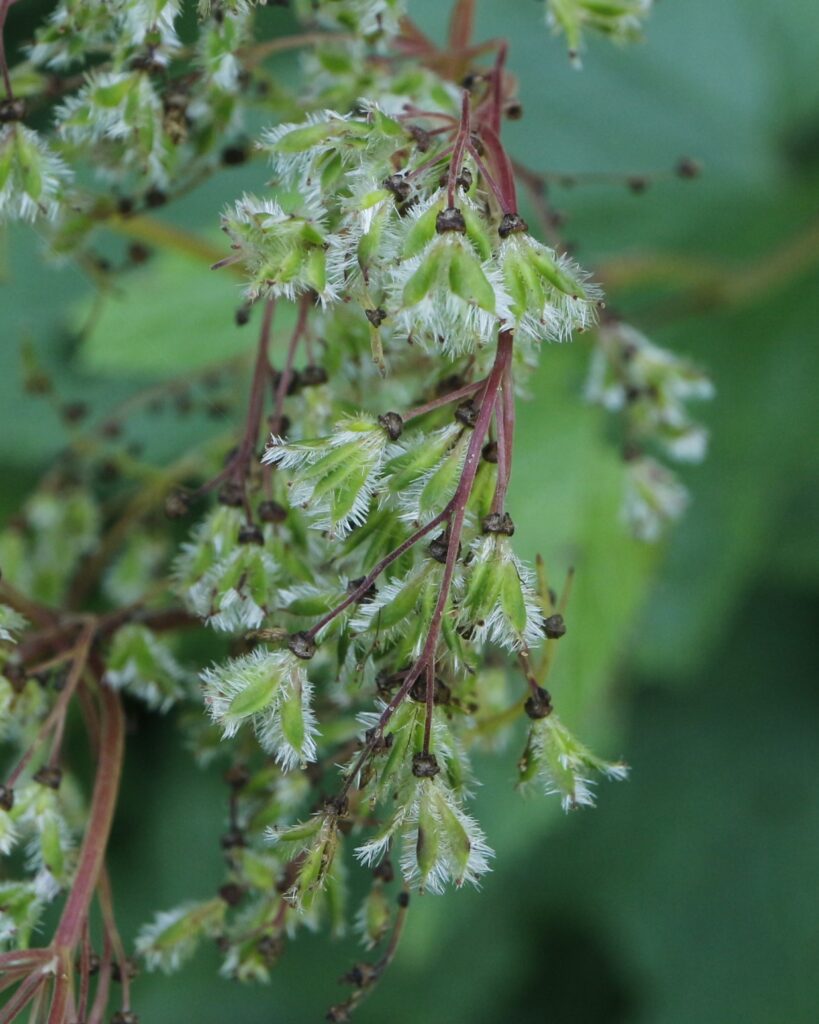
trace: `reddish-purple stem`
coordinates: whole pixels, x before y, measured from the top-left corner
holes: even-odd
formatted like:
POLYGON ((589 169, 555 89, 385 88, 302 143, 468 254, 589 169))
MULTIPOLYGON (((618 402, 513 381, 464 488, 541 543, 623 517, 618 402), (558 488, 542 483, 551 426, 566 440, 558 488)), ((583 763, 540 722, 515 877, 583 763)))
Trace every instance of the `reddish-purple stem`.
POLYGON ((406 423, 430 412, 476 393, 485 383, 485 379, 465 385, 455 390, 421 405, 413 408, 401 414, 402 421, 406 423))
MULTIPOLYGON (((490 423, 501 383, 511 362, 513 336, 511 331, 501 331, 494 363, 486 382, 484 394, 465 458, 460 480, 453 497, 437 520, 449 519, 448 544, 444 570, 426 641, 419 657, 399 688, 384 709, 370 739, 363 748, 350 771, 342 791, 344 795, 368 758, 395 710, 407 696, 422 672, 432 666, 432 683, 427 680, 427 699, 429 703, 429 688, 432 684, 434 697, 434 663, 443 617, 453 578, 468 501, 481 458, 484 439, 490 423)), ((426 741, 432 725, 425 722, 426 741)), ((361 592, 367 588, 362 584, 361 592)))
POLYGON ((496 199, 503 213, 513 212, 508 207, 507 197, 506 196, 481 157, 474 145, 470 142, 467 146, 467 150, 470 154, 475 162, 479 172, 485 182, 489 187, 496 199))
MULTIPOLYGON (((500 331, 495 361, 488 379, 485 396, 478 415, 465 459, 461 477, 452 503, 447 554, 439 595, 430 624, 429 632, 419 660, 420 668, 415 678, 419 676, 425 665, 434 662, 443 617, 453 578, 468 501, 481 458, 484 438, 487 432, 496 403, 498 392, 511 360, 513 337, 511 331, 500 331)), ((402 687, 408 693, 415 681, 412 672, 402 687)), ((424 752, 429 753, 426 743, 424 752)))
POLYGON ((43 984, 48 980, 48 976, 44 974, 42 967, 36 967, 22 982, 12 997, 0 1012, 0 1024, 11 1024, 35 996, 43 984))
POLYGON ((251 456, 259 438, 264 400, 264 391, 269 369, 269 347, 276 300, 268 299, 265 305, 263 321, 261 329, 256 361, 254 368, 245 434, 232 465, 233 471, 244 476, 251 456))
POLYGON ((64 1024, 65 1016, 72 994, 74 950, 80 940, 91 902, 100 878, 117 799, 124 751, 124 717, 118 695, 106 686, 100 686, 101 711, 98 764, 88 824, 81 848, 75 877, 53 939, 52 946, 57 962, 54 992, 48 1018, 48 1024, 64 1024))
POLYGON ((504 213, 517 213, 517 197, 515 180, 511 164, 498 135, 490 125, 483 123, 480 128, 481 139, 488 154, 491 177, 496 183, 501 196, 500 202, 504 213))
POLYGON ((365 594, 380 575, 396 560, 447 518, 451 506, 451 502, 445 509, 426 524, 420 528, 383 558, 355 589, 350 592, 339 604, 307 631, 307 636, 313 639, 331 622, 340 614, 365 594))
POLYGON ((91 941, 89 924, 87 918, 84 924, 80 960, 80 983, 77 1016, 79 1021, 85 1020, 87 1012, 90 987, 91 955, 91 941))
POLYGON ((457 125, 457 119, 451 115, 443 112, 425 110, 408 103, 404 105, 403 112, 397 116, 397 120, 405 120, 415 118, 421 118, 445 121, 453 127, 457 125))
MULTIPOLYGON (((269 373, 269 350, 275 306, 275 299, 268 299, 265 306, 253 374, 244 434, 239 445, 224 468, 214 477, 198 489, 196 495, 206 494, 226 480, 232 480, 244 486, 247 472, 254 449, 258 442, 264 403, 264 392, 269 373)), ((250 519, 250 507, 245 500, 246 511, 250 519)))
POLYGON ((86 665, 95 631, 95 624, 89 621, 84 628, 78 641, 71 668, 65 683, 53 708, 40 727, 34 739, 24 753, 6 781, 6 786, 11 789, 20 777, 36 751, 53 730, 60 737, 70 701, 79 683, 86 665))
POLYGON ((25 977, 31 973, 31 968, 25 967, 3 972, 0 976, 0 993, 19 984, 25 977))
POLYGON ((15 949, 0 953, 0 974, 20 969, 27 970, 36 965, 41 964, 48 960, 50 956, 49 951, 42 949, 31 949, 19 950, 15 949))
POLYGON ((4 33, 6 20, 9 9, 17 0, 0 0, 0 71, 1 71, 7 98, 11 102, 14 98, 6 55, 4 33))
POLYGON ((100 743, 97 772, 93 792, 88 825, 82 845, 73 885, 55 933, 54 945, 58 949, 73 949, 79 939, 92 897, 99 880, 116 803, 122 766, 124 743, 124 717, 118 694, 103 684, 100 688, 101 713, 100 718, 100 743))
POLYGON ((447 180, 447 186, 448 206, 451 208, 455 206, 455 199, 457 184, 457 179, 461 172, 461 167, 463 159, 463 155, 469 140, 470 128, 470 93, 464 89, 462 99, 461 118, 453 149, 447 180))
POLYGON ((425 697, 425 716, 423 742, 423 749, 425 753, 429 753, 434 706, 435 678, 435 667, 434 660, 430 660, 426 667, 427 679, 425 697))
POLYGON ((505 422, 502 412, 503 392, 501 390, 495 412, 495 421, 497 452, 497 481, 490 512, 496 513, 502 511, 503 502, 504 482, 508 476, 507 463, 507 450, 505 432, 505 422))
POLYGON ((446 147, 438 153, 413 169, 406 174, 406 178, 410 179, 423 173, 431 167, 447 158, 452 152, 454 147, 451 145, 446 147))
POLYGON ((104 863, 100 873, 98 889, 98 898, 105 930, 110 942, 113 956, 119 968, 122 994, 121 999, 122 1008, 125 1012, 130 1009, 130 980, 129 967, 123 942, 116 924, 113 907, 113 901, 109 876, 104 863))
POLYGON ((87 1024, 102 1024, 108 1003, 112 970, 112 950, 110 938, 106 929, 103 933, 103 947, 98 976, 96 992, 87 1024))
POLYGON ((511 367, 508 367, 499 396, 495 419, 498 436, 498 472, 497 483, 491 509, 492 512, 500 513, 504 511, 505 501, 511 475, 512 454, 515 424, 515 408, 511 367))
POLYGON ((293 365, 297 348, 300 341, 305 334, 311 299, 309 295, 304 295, 300 302, 298 318, 295 328, 291 336, 285 361, 276 389, 272 419, 272 428, 274 433, 279 433, 285 398, 293 376, 293 365))

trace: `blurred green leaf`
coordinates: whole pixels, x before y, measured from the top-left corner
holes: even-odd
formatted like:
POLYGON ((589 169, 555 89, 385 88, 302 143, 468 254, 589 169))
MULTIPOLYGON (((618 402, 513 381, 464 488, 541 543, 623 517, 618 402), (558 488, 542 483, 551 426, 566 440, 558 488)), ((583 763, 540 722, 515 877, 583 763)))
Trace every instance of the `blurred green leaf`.
MULTIPOLYGON (((153 376, 196 369, 213 362, 226 359, 252 344, 251 328, 239 336, 233 318, 235 309, 242 303, 238 280, 227 271, 211 271, 206 264, 175 253, 162 252, 128 277, 123 287, 106 298, 82 346, 82 362, 89 370, 109 375, 148 374, 153 376)), ((80 323, 85 322, 90 310, 84 308, 77 317, 80 323)))

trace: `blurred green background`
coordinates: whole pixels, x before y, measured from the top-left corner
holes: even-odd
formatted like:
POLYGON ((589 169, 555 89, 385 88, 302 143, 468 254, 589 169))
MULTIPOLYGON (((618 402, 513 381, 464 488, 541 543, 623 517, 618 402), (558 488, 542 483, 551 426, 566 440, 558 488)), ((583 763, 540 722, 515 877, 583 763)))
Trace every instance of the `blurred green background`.
MULTIPOLYGON (((552 801, 521 800, 512 788, 517 747, 487 761, 475 810, 499 856, 483 890, 415 900, 400 958, 358 1018, 363 1023, 549 1021, 553 1024, 811 1024, 819 1018, 819 950, 817 689, 812 668, 819 589, 817 398, 819 290, 819 7, 814 0, 668 0, 656 6, 644 45, 622 51, 591 41, 582 74, 570 70, 561 45, 548 36, 535 0, 479 0, 479 36, 506 35, 526 117, 506 129, 511 152, 535 170, 639 173, 671 167, 682 154, 702 160, 706 173, 693 183, 665 178, 637 197, 620 184, 551 190, 581 263, 601 270, 611 305, 663 344, 700 360, 714 376, 718 398, 702 411, 713 433, 708 462, 686 473, 694 503, 666 545, 646 549, 628 539, 618 520, 620 466, 604 417, 579 400, 589 349, 584 342, 547 349, 521 424, 511 505, 524 555, 543 552, 555 580, 573 563, 579 573, 551 689, 558 707, 603 756, 625 756, 634 770, 628 784, 601 786, 598 809, 561 817, 552 801)), ((92 307, 90 282, 74 268, 45 269, 32 234, 13 231, 2 242, 0 300, 0 512, 6 517, 67 438, 51 406, 21 393, 20 348, 27 342, 59 380, 61 398, 87 400, 100 418, 131 392, 190 366, 244 351, 254 339, 232 326, 237 287, 198 260, 164 254, 121 276, 87 335, 77 333, 92 307)), ((156 909, 208 894, 219 884, 224 791, 216 773, 199 773, 181 750, 173 722, 139 718, 129 744, 126 790, 113 841, 113 879, 128 936, 156 909)), ((134 996, 143 1024, 300 1024, 319 1020, 341 991, 336 981, 358 955, 352 942, 307 936, 289 948, 269 988, 242 989, 216 977, 217 957, 207 950, 177 978, 141 976, 134 996)), ((226 173, 168 211, 165 220, 211 236, 221 206, 244 188, 261 188, 265 170, 254 165, 226 173)), ((144 421, 155 458, 168 458, 215 425, 194 412, 144 421)), ((447 7, 436 0, 411 0, 410 11, 440 38, 447 7)), ((127 241, 109 236, 101 248, 122 263, 127 241)), ((13 12, 19 33, 45 3, 13 12)), ((274 31, 290 31, 287 13, 265 12, 274 31)))

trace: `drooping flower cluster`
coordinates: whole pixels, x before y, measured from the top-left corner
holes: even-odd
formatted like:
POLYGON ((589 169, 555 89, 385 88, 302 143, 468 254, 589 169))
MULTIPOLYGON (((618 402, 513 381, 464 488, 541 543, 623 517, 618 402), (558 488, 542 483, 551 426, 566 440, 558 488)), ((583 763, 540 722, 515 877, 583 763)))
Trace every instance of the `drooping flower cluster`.
POLYGON ((188 675, 177 661, 168 645, 147 628, 137 624, 128 624, 117 632, 108 655, 105 680, 109 685, 118 689, 125 689, 141 699, 151 708, 164 712, 184 696, 188 675))
POLYGON ((262 461, 279 468, 296 470, 289 496, 291 505, 306 509, 311 517, 316 516, 315 526, 341 536, 366 521, 373 494, 377 487, 381 468, 389 452, 391 439, 389 429, 370 416, 347 417, 335 425, 333 433, 326 438, 288 443, 275 437, 268 446, 262 461))
POLYGON ((400 17, 405 13, 406 3, 402 0, 347 0, 343 3, 333 0, 295 0, 294 6, 297 14, 303 19, 312 21, 329 28, 335 28, 350 32, 365 38, 382 37, 388 38, 398 33, 400 17))
POLYGON ((641 333, 626 323, 606 323, 599 329, 586 390, 587 399, 620 416, 624 432, 624 455, 627 466, 627 486, 624 513, 636 536, 645 540, 657 540, 667 522, 678 517, 687 505, 687 492, 675 476, 650 454, 651 448, 678 462, 699 462, 705 457, 708 438, 707 430, 689 417, 687 402, 712 398, 714 391, 712 383, 703 371, 689 362, 653 344, 641 333))
POLYGON ((62 493, 38 493, 28 502, 18 522, 0 532, 0 563, 3 567, 4 576, 26 592, 49 604, 55 604, 63 598, 82 559, 98 542, 100 527, 99 507, 88 492, 81 488, 73 488, 62 493))
POLYGON ((273 553, 275 544, 271 529, 246 530, 244 513, 238 508, 220 504, 198 527, 190 542, 184 545, 175 566, 176 576, 190 610, 217 629, 229 632, 257 628, 274 606, 277 578, 277 564, 273 553))
MULTIPOLYGON (((54 248, 60 253, 79 249, 96 223, 118 210, 106 195, 96 195, 79 183, 88 169, 124 191, 144 192, 151 203, 165 201, 164 189, 185 187, 187 182, 212 170, 224 148, 239 137, 246 108, 255 101, 246 94, 250 73, 244 66, 244 51, 253 37, 253 3, 201 3, 197 38, 184 45, 180 35, 184 12, 181 0, 117 0, 105 4, 92 0, 60 0, 34 35, 25 60, 11 72, 11 81, 20 95, 4 100, 0 132, 0 219, 54 220, 54 248), (52 137, 25 124, 30 106, 34 110, 46 105, 51 107, 52 137)), ((123 198, 122 202, 129 211, 135 201, 123 198)))
POLYGON ((275 182, 284 190, 288 203, 246 196, 224 214, 223 227, 250 280, 247 298, 286 297, 313 290, 323 303, 356 302, 369 323, 376 352, 410 343, 450 358, 485 350, 500 330, 516 330, 523 359, 529 345, 563 339, 595 322, 600 292, 567 256, 557 254, 531 236, 521 218, 500 208, 479 168, 480 156, 465 156, 456 176, 457 192, 439 185, 447 171, 451 144, 443 134, 432 139, 421 123, 441 118, 456 129, 456 105, 451 99, 409 124, 372 105, 364 116, 340 116, 331 110, 313 116, 306 125, 281 125, 266 133, 262 144, 272 158, 275 182))
POLYGON ((535 719, 532 723, 527 745, 519 763, 519 781, 523 787, 536 779, 540 780, 548 794, 559 795, 564 811, 594 804, 591 774, 599 774, 611 780, 621 780, 627 778, 628 768, 623 763, 603 761, 579 742, 553 712, 535 719))
POLYGON ((653 6, 653 0, 546 0, 547 20, 555 32, 565 34, 572 62, 579 66, 579 55, 582 45, 584 33, 587 29, 600 33, 619 43, 637 40, 641 37, 642 22, 653 6))
POLYGON ((314 761, 316 754, 315 736, 316 732, 315 718, 311 709, 312 688, 302 661, 291 652, 257 652, 212 668, 203 673, 205 703, 213 720, 222 727, 226 738, 233 737, 244 722, 252 722, 262 747, 272 753, 285 770, 314 761))
POLYGON ((19 219, 33 221, 39 217, 53 219, 57 214, 60 202, 71 177, 68 167, 41 136, 22 125, 11 124, 0 127, 0 221, 19 219))
MULTIPOLYGON (((79 843, 87 815, 62 742, 69 708, 77 707, 101 766, 92 811, 96 838, 110 825, 113 805, 101 811, 121 753, 123 699, 177 715, 198 761, 223 763, 229 793, 226 831, 219 840, 227 871, 217 898, 188 900, 144 926, 136 947, 150 969, 176 970, 205 938, 218 942, 224 975, 244 981, 266 980, 289 937, 324 921, 339 934, 347 921, 347 874, 352 861, 372 875, 355 923, 367 949, 386 941, 383 959, 350 972, 355 992, 329 1018, 344 1021, 393 956, 412 889, 434 893, 482 880, 494 853, 468 806, 474 787, 472 750, 499 750, 521 720, 529 731, 519 781, 537 780, 569 810, 590 803, 593 774, 623 779, 627 769, 594 756, 554 714, 546 683, 567 604, 517 555, 507 496, 512 469, 516 402, 545 348, 595 326, 602 292, 564 250, 539 241, 518 211, 514 168, 500 140, 503 118, 516 104, 503 46, 489 63, 463 39, 440 51, 407 20, 402 0, 295 0, 290 7, 312 30, 293 44, 310 46, 297 89, 275 79, 261 63, 281 40, 255 38, 257 0, 199 0, 196 29, 177 0, 59 0, 11 80, 54 115, 54 132, 48 138, 27 126, 25 105, 8 95, 0 131, 0 216, 55 219, 53 250, 79 253, 97 225, 160 206, 214 170, 252 155, 238 133, 253 106, 275 120, 255 149, 272 164, 272 178, 226 207, 221 221, 230 249, 219 263, 243 274, 242 324, 260 312, 261 325, 244 432, 213 474, 208 455, 166 502, 170 519, 198 515, 174 559, 179 533, 160 528, 151 501, 122 503, 123 481, 104 491, 102 454, 80 442, 0 538, 0 564, 9 604, 0 603, 0 736, 19 756, 0 794, 0 853, 27 852, 25 880, 0 884, 0 941, 26 949, 48 903, 76 883, 100 893, 105 949, 116 947, 94 843, 79 843), (88 169, 115 183, 116 195, 85 190, 88 169)), ((629 507, 639 533, 650 539, 683 502, 681 487, 649 454, 654 445, 676 460, 702 456, 706 433, 688 418, 685 402, 709 396, 705 377, 623 325, 606 324, 599 332, 587 397, 623 416, 631 455, 629 507)), ((651 4, 647 1, 548 0, 550 16, 576 49, 586 27, 625 39, 651 4)), ((70 955, 87 975, 90 961, 79 932, 70 955)), ((158 472, 133 456, 133 482, 158 472)))
MULTIPOLYGON (((327 376, 289 365, 273 376, 274 390, 288 412, 285 429, 279 403, 262 461, 265 500, 256 498, 257 479, 222 490, 221 505, 196 526, 176 565, 177 580, 189 609, 218 630, 253 630, 254 649, 203 673, 205 700, 214 723, 231 739, 249 722, 262 746, 284 770, 322 759, 324 713, 311 707, 313 691, 344 709, 360 706, 362 694, 377 694, 377 711, 358 715, 362 729, 345 770, 341 792, 307 820, 273 823, 274 857, 289 850, 285 899, 304 915, 333 905, 341 883, 342 822, 360 822, 366 806, 380 823, 374 835, 358 838, 357 857, 378 871, 395 849, 406 884, 438 892, 448 883, 478 882, 492 856, 482 830, 466 810, 471 772, 467 750, 482 705, 503 681, 482 675, 482 660, 490 645, 528 659, 551 629, 533 574, 513 552, 514 523, 504 507, 514 419, 515 384, 548 341, 563 341, 595 321, 601 293, 573 262, 534 239, 517 211, 488 108, 492 93, 467 98, 445 89, 405 101, 405 111, 392 114, 371 101, 356 115, 327 110, 265 132, 262 145, 273 161, 272 196, 243 196, 222 218, 233 253, 223 263, 239 263, 247 279, 246 300, 268 306, 296 301, 302 313, 290 349, 324 338, 327 376), (410 411, 401 376, 437 358, 435 378, 448 375, 450 390, 410 411), (385 376, 377 410, 365 388, 373 364, 385 376), (324 393, 330 373, 336 388, 324 393)), ((237 971, 246 970, 251 951, 233 951, 237 971)))
MULTIPOLYGON (((385 803, 389 809, 386 822, 376 834, 358 847, 356 853, 359 860, 368 865, 378 864, 397 843, 400 850, 401 867, 407 882, 440 893, 449 881, 460 887, 466 880, 476 885, 481 876, 489 870, 489 860, 493 854, 478 823, 463 810, 463 802, 469 795, 471 769, 463 748, 443 710, 437 709, 432 720, 432 739, 428 753, 423 753, 424 707, 415 700, 400 707, 384 730, 384 751, 375 759, 372 775, 362 788, 372 808, 385 803)), ((379 712, 362 716, 362 723, 372 729, 377 729, 384 705, 379 712)), ((438 684, 438 698, 447 696, 438 684)))

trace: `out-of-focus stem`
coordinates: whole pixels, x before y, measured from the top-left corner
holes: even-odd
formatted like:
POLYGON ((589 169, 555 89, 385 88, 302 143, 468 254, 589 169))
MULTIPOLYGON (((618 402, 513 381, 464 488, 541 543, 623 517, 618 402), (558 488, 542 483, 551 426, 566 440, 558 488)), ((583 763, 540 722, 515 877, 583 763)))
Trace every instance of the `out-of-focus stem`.
POLYGON ((300 302, 297 322, 290 339, 284 365, 276 388, 272 418, 273 433, 278 433, 281 425, 284 403, 293 375, 293 365, 297 348, 306 331, 311 299, 309 295, 303 295, 300 302))
POLYGON ((100 879, 118 795, 124 748, 124 718, 119 696, 107 686, 100 686, 100 723, 98 764, 87 829, 82 844, 75 878, 56 930, 52 946, 57 961, 54 991, 47 1024, 65 1024, 65 1015, 72 997, 75 948, 81 940, 93 896, 100 879))
POLYGON ((505 502, 511 475, 512 457, 515 423, 515 405, 511 372, 511 367, 507 369, 499 395, 495 415, 498 437, 498 474, 496 488, 491 508, 492 512, 500 513, 504 511, 505 502))
POLYGON ((86 666, 96 629, 96 620, 90 620, 83 629, 74 652, 72 665, 65 683, 53 708, 40 727, 34 739, 10 774, 6 782, 7 787, 12 788, 20 777, 36 751, 53 730, 57 736, 61 734, 68 707, 86 666))
POLYGON ((447 179, 447 186, 448 206, 451 208, 455 206, 455 199, 457 184, 457 179, 461 172, 461 165, 470 135, 470 95, 468 90, 464 90, 462 96, 461 118, 457 135, 455 141, 447 179))
MULTIPOLYGON (((444 612, 452 583, 468 501, 482 454, 483 443, 493 414, 499 389, 507 368, 511 363, 513 336, 511 331, 501 331, 494 363, 487 379, 482 401, 464 461, 461 476, 453 497, 436 521, 449 520, 449 537, 445 564, 438 597, 431 620, 427 638, 419 658, 404 679, 403 683, 384 709, 370 738, 363 748, 348 774, 341 792, 345 795, 375 747, 394 712, 407 696, 417 680, 431 663, 433 671, 430 684, 434 689, 434 661, 444 612)), ((427 751, 430 726, 425 723, 427 751)), ((426 531, 433 525, 427 524, 426 531)))
POLYGON ((48 976, 43 967, 37 967, 30 972, 0 1013, 0 1024, 11 1024, 41 989, 48 980, 48 976))

